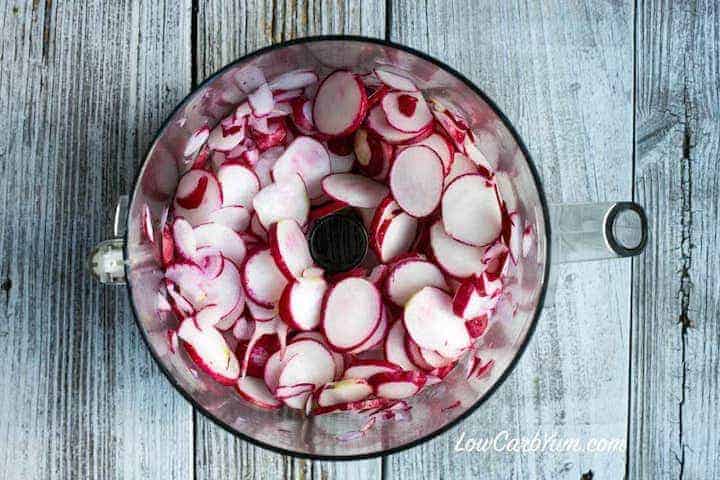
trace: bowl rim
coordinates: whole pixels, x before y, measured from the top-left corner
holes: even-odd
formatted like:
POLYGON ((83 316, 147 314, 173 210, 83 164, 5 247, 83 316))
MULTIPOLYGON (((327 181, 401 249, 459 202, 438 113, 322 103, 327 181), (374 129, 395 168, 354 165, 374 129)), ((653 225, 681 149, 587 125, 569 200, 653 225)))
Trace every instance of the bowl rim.
MULTIPOLYGON (((396 49, 418 57, 437 66, 454 76, 485 101, 501 120, 516 142, 524 155, 540 199, 545 231, 545 262, 541 286, 535 311, 529 327, 515 355, 493 386, 456 418, 434 431, 423 436, 394 447, 369 453, 346 455, 330 455, 300 452, 266 443, 232 428, 196 402, 186 390, 182 388, 160 360, 140 322, 138 313, 133 297, 130 282, 126 282, 126 289, 136 325, 153 359, 167 379, 177 392, 197 410, 216 425, 228 432, 253 445, 281 454, 303 459, 323 461, 348 461, 378 458, 407 450, 429 441, 449 431, 471 415, 493 395, 512 373, 522 357, 533 335, 544 306, 550 272, 551 258, 551 225, 547 200, 537 168, 525 144, 509 119, 488 95, 460 72, 443 62, 425 53, 410 47, 387 40, 367 37, 359 35, 318 35, 299 38, 270 45, 249 53, 229 63, 215 72, 193 88, 173 110, 157 130, 143 157, 143 163, 137 170, 129 196, 128 206, 132 206, 142 173, 150 153, 176 113, 187 104, 196 92, 233 67, 268 52, 294 45, 324 41, 344 41, 375 44, 396 49)), ((125 219, 126 227, 124 237, 124 258, 128 258, 130 207, 125 219)), ((128 273, 126 264, 126 278, 128 273)))

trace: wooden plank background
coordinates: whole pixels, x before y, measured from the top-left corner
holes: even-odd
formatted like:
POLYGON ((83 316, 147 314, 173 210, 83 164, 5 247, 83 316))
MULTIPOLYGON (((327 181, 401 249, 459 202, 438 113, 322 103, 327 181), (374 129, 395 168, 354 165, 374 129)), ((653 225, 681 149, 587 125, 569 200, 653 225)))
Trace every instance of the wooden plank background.
POLYGON ((715 0, 582 1, 366 0, 187 0, 54 2, 0 0, 0 356, 0 477, 11 479, 39 478, 204 479, 237 478, 452 479, 705 478, 720 478, 720 421, 718 417, 720 360, 718 227, 720 130, 720 14, 715 0), (559 266, 557 290, 518 369, 487 405, 456 429, 425 445, 382 459, 345 463, 299 461, 259 449, 232 437, 196 413, 165 381, 147 352, 134 325, 124 292, 99 287, 86 271, 86 256, 95 242, 109 236, 114 200, 128 189, 154 131, 193 85, 244 53, 291 38, 328 33, 351 33, 392 40, 426 51, 463 72, 495 99, 516 125, 538 164, 551 202, 635 199, 646 206, 652 231, 647 253, 638 260, 559 266), (627 438, 628 453, 454 453, 458 436, 492 436, 503 429, 518 437, 544 433, 567 437, 627 438))

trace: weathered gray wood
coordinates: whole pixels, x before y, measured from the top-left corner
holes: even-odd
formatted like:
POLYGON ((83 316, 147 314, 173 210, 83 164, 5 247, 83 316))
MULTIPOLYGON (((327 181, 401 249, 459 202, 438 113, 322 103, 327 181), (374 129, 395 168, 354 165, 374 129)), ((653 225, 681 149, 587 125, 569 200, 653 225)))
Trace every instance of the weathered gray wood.
POLYGON ((9 479, 132 478, 191 478, 193 454, 191 408, 170 386, 153 362, 135 326, 124 289, 103 288, 89 275, 86 258, 93 245, 111 234, 113 204, 119 195, 128 191, 143 154, 156 129, 190 87, 189 2, 139 1, 39 2, 1 0, 0 5, 0 284, 0 455, 0 477, 9 479))
POLYGON ((636 262, 634 272, 631 414, 628 463, 630 478, 716 478, 720 473, 720 424, 717 413, 720 396, 720 328, 718 324, 720 264, 718 260, 720 173, 717 162, 720 151, 719 49, 720 15, 717 1, 693 1, 687 2, 655 1, 640 2, 638 6, 637 67, 637 127, 636 188, 639 201, 647 205, 652 235, 649 252, 636 262))
MULTIPOLYGON (((519 130, 540 169, 548 198, 554 202, 602 201, 631 198, 632 120, 633 2, 602 2, 438 1, 393 0, 391 39, 426 51, 462 71, 496 100, 519 130)), ((624 438, 626 433, 628 376, 630 265, 627 260, 557 267, 558 283, 554 307, 546 310, 525 356, 509 380, 484 407, 457 429, 423 446, 387 459, 386 478, 577 479, 591 468, 598 478, 623 478, 625 452, 599 454, 587 453, 457 453, 453 450, 462 431, 468 437, 491 437, 506 429, 512 437, 531 437, 537 432, 563 438, 624 438)))
MULTIPOLYGON (((385 37, 385 6, 382 0, 290 1, 236 1, 214 0, 207 2, 201 2, 197 20, 197 69, 200 80, 232 61, 247 53, 270 44, 302 36, 334 33, 360 34, 373 37, 385 37)), ((316 462, 296 460, 255 447, 232 436, 199 415, 196 420, 196 474, 198 479, 253 478, 261 479, 288 478, 339 478, 351 480, 371 480, 381 478, 381 460, 372 460, 348 463, 316 462)))

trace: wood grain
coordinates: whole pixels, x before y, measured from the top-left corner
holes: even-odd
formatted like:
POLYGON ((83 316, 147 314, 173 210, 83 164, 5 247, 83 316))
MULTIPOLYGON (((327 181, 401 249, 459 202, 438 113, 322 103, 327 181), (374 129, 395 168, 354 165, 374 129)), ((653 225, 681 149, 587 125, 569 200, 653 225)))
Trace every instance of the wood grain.
POLYGON ((111 235, 111 215, 117 195, 127 192, 154 131, 189 89, 189 5, 178 2, 38 2, 0 1, 0 216, 0 357, 0 470, 2 478, 189 478, 192 473, 192 423, 190 406, 172 389, 152 360, 134 323, 124 290, 103 288, 90 276, 85 259, 95 243, 111 235))
POLYGON ((637 86, 637 150, 635 180, 638 200, 647 206, 653 238, 648 252, 635 263, 634 279, 631 407, 628 468, 630 478, 714 478, 720 475, 720 422, 716 413, 720 392, 718 381, 720 370, 720 329, 718 325, 720 264, 718 258, 720 174, 717 164, 720 147, 719 53, 720 13, 716 1, 673 2, 669 1, 649 1, 638 3, 637 86))
MULTIPOLYGON (((631 195, 633 50, 633 2, 566 2, 393 0, 391 39, 417 48, 446 61, 465 74, 496 100, 518 129, 540 169, 546 192, 553 203, 629 199, 631 195)), ((462 431, 469 438, 493 437, 504 430, 514 437, 557 434, 558 438, 624 438, 626 434, 629 331, 630 268, 628 260, 556 267, 558 283, 554 308, 546 308, 531 344, 515 372, 489 402, 458 428, 427 444, 386 459, 385 478, 577 479, 591 468, 598 478, 622 478, 625 467, 625 452, 606 454, 541 452, 517 454, 504 452, 458 453, 453 451, 462 431)))
MULTIPOLYGON (((323 34, 360 34, 372 37, 385 37, 385 6, 382 0, 287 1, 245 1, 213 0, 200 3, 197 21, 198 26, 196 67, 200 80, 246 53, 271 44, 303 36, 323 34)), ((255 479, 296 478, 367 480, 379 479, 381 474, 381 460, 374 460, 340 463, 297 460, 264 450, 242 441, 222 430, 198 414, 196 418, 196 479, 251 478, 255 479)))

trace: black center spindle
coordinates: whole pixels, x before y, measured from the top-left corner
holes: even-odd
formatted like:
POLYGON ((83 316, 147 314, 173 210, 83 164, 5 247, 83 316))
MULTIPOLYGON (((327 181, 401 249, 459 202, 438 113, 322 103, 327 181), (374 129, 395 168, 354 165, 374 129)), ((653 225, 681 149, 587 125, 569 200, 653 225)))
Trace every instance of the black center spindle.
POLYGON ((357 266, 364 259, 368 245, 368 236, 363 224, 355 215, 349 212, 340 212, 319 219, 314 225, 310 233, 309 240, 311 254, 316 263, 331 274, 347 271, 357 266))

